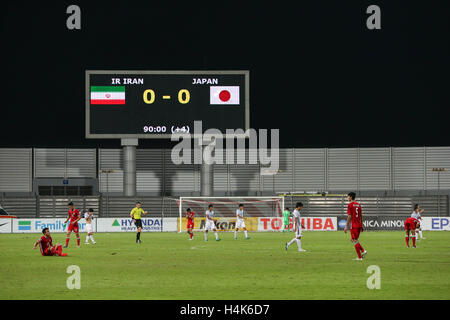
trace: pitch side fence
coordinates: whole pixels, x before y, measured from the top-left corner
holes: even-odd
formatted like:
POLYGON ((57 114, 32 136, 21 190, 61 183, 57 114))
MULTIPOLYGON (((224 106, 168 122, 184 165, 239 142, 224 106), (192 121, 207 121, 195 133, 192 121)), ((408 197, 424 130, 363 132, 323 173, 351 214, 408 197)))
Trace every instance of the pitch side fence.
MULTIPOLYGON (((96 196, 74 197, 50 197, 35 196, 31 197, 0 197, 0 204, 9 214, 22 218, 52 218, 67 217, 67 202, 72 201, 78 209, 83 211, 89 208, 93 208, 97 217, 127 217, 134 206, 136 201, 140 201, 145 209, 153 216, 168 217, 179 217, 177 198, 169 197, 114 197, 96 196)), ((357 199, 362 205, 365 216, 410 216, 415 202, 425 209, 423 216, 430 216, 445 217, 449 216, 449 199, 447 195, 435 196, 389 197, 364 197, 357 199)), ((321 197, 285 196, 285 206, 293 209, 296 202, 301 201, 304 205, 303 216, 320 217, 340 216, 345 215, 348 202, 345 196, 333 197, 321 197)))

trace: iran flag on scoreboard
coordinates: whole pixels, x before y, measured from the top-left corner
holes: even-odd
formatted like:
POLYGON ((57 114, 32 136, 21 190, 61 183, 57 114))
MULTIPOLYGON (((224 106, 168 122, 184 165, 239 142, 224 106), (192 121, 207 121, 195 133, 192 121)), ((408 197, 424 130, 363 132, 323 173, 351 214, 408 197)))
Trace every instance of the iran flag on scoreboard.
POLYGON ((240 103, 239 90, 239 86, 210 86, 210 105, 239 105, 240 103))
POLYGON ((91 86, 91 94, 90 98, 91 100, 91 104, 96 105, 94 104, 101 105, 125 105, 125 86, 91 86))

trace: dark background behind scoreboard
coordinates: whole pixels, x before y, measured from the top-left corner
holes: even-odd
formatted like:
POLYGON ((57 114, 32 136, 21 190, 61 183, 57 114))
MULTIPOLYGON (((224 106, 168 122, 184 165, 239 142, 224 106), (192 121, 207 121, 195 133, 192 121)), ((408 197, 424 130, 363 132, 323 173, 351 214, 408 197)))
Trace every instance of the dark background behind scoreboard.
MULTIPOLYGON (((85 91, 84 70, 116 69, 121 70, 250 70, 250 125, 254 128, 279 128, 281 147, 412 146, 449 145, 449 80, 450 68, 449 1, 333 1, 315 0, 297 2, 202 2, 128 1, 124 2, 98 1, 41 1, 30 4, 15 2, 2 4, 0 27, 3 61, 1 80, 2 95, 0 147, 65 147, 69 146, 120 147, 120 140, 85 140, 85 91), (82 13, 82 30, 66 29, 66 7, 72 4, 80 5, 82 13), (367 7, 372 4, 380 5, 382 29, 371 31, 366 28, 367 7)), ((140 146, 159 147, 172 145, 167 141, 140 141, 140 146)))

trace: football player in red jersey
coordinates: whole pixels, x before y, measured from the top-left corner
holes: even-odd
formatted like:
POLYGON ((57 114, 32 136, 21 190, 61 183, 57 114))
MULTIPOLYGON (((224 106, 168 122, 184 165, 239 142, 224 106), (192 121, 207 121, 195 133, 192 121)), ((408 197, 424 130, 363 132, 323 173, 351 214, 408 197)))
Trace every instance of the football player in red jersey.
POLYGON ((411 231, 411 235, 413 246, 413 248, 416 248, 416 234, 415 230, 420 226, 419 220, 413 217, 410 217, 406 219, 404 225, 406 234, 405 239, 407 246, 408 249, 409 247, 409 243, 410 233, 411 231))
POLYGON ((189 208, 188 207, 186 211, 187 225, 187 231, 190 236, 190 239, 188 240, 193 240, 193 236, 194 236, 193 232, 194 226, 194 215, 195 213, 189 208))
POLYGON ((71 201, 68 205, 69 207, 68 216, 65 222, 66 224, 70 218, 70 222, 68 226, 68 229, 66 239, 66 243, 64 247, 65 248, 67 248, 70 239, 70 235, 72 231, 76 233, 77 244, 78 248, 80 247, 80 243, 79 228, 78 222, 81 218, 81 216, 78 209, 74 209, 74 205, 71 201))
POLYGON ((32 249, 36 249, 37 245, 39 245, 41 254, 44 256, 56 256, 54 255, 63 256, 67 256, 67 253, 62 253, 62 245, 57 243, 54 247, 52 243, 52 238, 50 235, 49 228, 44 228, 42 231, 43 235, 40 239, 36 241, 32 249))
POLYGON ((353 191, 348 194, 348 199, 350 202, 348 205, 347 213, 348 215, 347 222, 344 231, 346 233, 351 220, 351 229, 350 227, 351 235, 351 242, 353 243, 358 256, 355 260, 361 260, 366 257, 367 251, 363 249, 363 248, 359 242, 359 236, 363 229, 363 222, 361 205, 355 201, 356 195, 353 191))

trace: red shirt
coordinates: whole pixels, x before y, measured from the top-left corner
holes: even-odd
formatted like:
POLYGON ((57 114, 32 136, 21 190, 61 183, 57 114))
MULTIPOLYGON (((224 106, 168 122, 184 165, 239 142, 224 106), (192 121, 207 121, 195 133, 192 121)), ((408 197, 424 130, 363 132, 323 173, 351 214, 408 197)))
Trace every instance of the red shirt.
POLYGON ((405 224, 413 224, 415 225, 418 220, 416 218, 410 217, 405 220, 405 224))
POLYGON ((52 240, 51 236, 47 237, 44 235, 38 240, 39 242, 40 250, 42 255, 44 255, 49 252, 46 251, 51 249, 50 248, 54 245, 52 245, 52 240))
POLYGON ((74 222, 74 221, 78 220, 78 219, 80 216, 80 214, 78 210, 76 209, 72 210, 74 211, 70 210, 68 211, 70 218, 70 222, 74 222))
POLYGON ((361 206, 358 202, 354 201, 348 204, 347 214, 351 216, 352 224, 351 228, 361 228, 362 226, 362 219, 361 221, 362 215, 362 210, 361 206))
POLYGON ((195 214, 192 210, 190 213, 186 213, 186 217, 188 221, 188 223, 193 223, 194 219, 194 214, 195 214))

